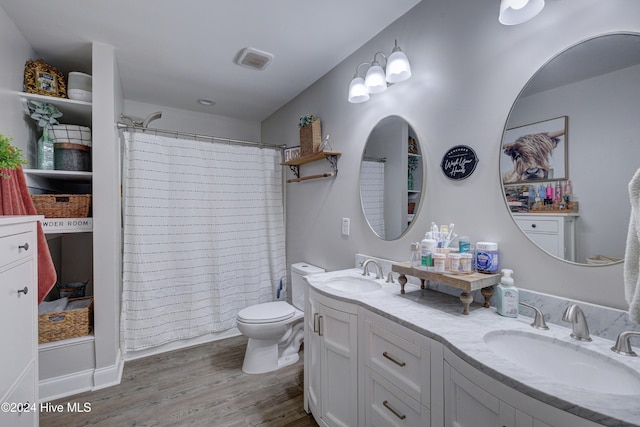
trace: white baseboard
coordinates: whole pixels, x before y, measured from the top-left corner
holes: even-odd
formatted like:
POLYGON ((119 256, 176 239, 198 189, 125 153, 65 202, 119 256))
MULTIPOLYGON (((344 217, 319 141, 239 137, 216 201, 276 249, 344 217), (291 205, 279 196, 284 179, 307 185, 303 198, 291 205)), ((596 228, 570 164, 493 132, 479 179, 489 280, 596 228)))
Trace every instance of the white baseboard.
POLYGON ((94 370, 92 369, 48 379, 39 381, 39 402, 47 402, 83 392, 92 390, 93 385, 94 370))
POLYGON ((46 402, 70 396, 84 392, 97 390, 117 385, 121 382, 124 362, 119 351, 116 364, 108 367, 97 369, 90 369, 70 374, 47 379, 39 381, 39 402, 46 402))

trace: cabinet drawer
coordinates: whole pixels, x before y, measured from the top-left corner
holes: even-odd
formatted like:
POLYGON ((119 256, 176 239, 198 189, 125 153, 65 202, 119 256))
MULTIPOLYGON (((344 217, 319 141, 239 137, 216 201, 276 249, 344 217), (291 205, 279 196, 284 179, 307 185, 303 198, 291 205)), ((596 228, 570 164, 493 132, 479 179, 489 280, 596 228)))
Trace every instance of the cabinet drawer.
POLYGON ((425 407, 381 376, 374 372, 371 372, 368 388, 369 393, 366 412, 370 414, 370 421, 367 425, 378 426, 401 426, 430 427, 430 411, 425 407))
POLYGON ((36 248, 35 233, 31 232, 21 232, 21 233, 0 237, 0 266, 6 265, 29 256, 36 253, 36 248))
POLYGON ((35 301, 37 290, 33 282, 33 276, 34 260, 28 260, 0 273, 0 313, 2 313, 3 327, 2 347, 7 351, 2 351, 2 369, 0 369, 0 395, 5 394, 27 365, 35 358, 36 344, 36 324, 35 301), (28 294, 18 293, 18 289, 22 289, 28 287, 28 294))
POLYGON ((516 222, 521 227, 523 231, 528 232, 554 233, 558 233, 559 230, 558 221, 554 220, 540 219, 523 219, 519 218, 516 222))
POLYGON ((379 373, 396 386, 405 391, 417 400, 429 406, 429 377, 430 354, 419 346, 374 324, 369 324, 369 355, 371 370, 379 373))

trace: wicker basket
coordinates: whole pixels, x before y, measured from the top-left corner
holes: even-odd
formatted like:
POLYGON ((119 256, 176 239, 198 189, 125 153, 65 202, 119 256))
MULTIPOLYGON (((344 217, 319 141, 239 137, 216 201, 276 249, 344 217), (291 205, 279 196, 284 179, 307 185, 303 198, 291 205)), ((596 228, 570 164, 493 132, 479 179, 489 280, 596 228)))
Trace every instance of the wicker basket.
POLYGON ((84 308, 42 314, 38 316, 38 325, 39 343, 44 343, 85 336, 91 334, 93 315, 93 297, 80 298, 69 299, 69 302, 81 300, 91 300, 90 304, 84 308))
POLYGON ((322 141, 321 127, 321 123, 319 119, 307 125, 300 128, 300 156, 302 157, 309 156, 317 152, 322 141))
POLYGON ((91 203, 91 194, 40 194, 38 195, 31 195, 35 208, 38 214, 43 215, 47 218, 84 218, 88 217, 91 203))

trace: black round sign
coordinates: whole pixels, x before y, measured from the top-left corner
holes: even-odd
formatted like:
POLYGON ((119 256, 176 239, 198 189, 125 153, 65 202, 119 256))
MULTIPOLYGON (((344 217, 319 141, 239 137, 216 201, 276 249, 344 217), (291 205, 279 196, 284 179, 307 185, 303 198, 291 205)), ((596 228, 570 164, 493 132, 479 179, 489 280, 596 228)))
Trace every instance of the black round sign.
POLYGON ((441 167, 444 175, 453 180, 461 180, 470 176, 474 171, 478 162, 478 159, 474 150, 467 146, 459 145, 453 147, 447 151, 442 160, 441 167))

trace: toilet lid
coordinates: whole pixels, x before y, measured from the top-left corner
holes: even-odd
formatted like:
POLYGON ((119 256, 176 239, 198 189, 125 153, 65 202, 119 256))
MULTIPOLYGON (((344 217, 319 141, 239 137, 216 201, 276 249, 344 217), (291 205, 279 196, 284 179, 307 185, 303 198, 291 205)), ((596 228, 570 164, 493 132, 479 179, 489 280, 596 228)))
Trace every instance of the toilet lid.
POLYGON ((253 305, 243 309, 238 312, 237 317, 238 320, 245 323, 268 323, 281 321, 292 317, 295 313, 295 308, 286 302, 284 301, 278 301, 276 302, 270 302, 253 305))

